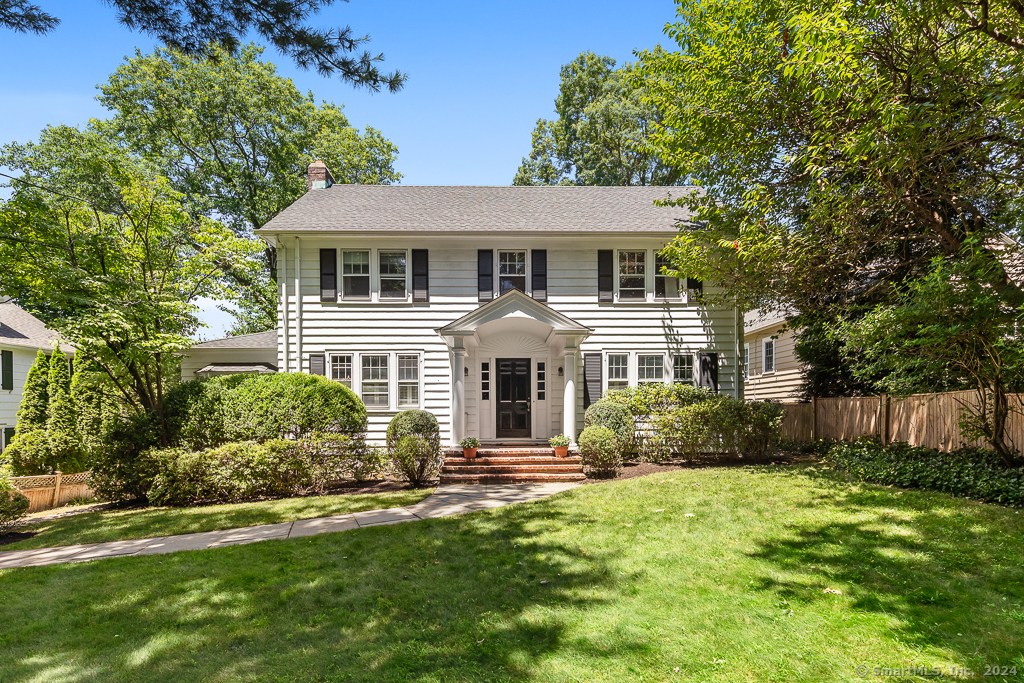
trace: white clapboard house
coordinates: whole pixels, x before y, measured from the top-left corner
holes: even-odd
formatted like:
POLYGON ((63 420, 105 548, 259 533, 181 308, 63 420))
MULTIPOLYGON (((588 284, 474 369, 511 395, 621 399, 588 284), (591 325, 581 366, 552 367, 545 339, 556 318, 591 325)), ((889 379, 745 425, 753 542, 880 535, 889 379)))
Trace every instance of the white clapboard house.
POLYGON ((368 407, 371 440, 382 441, 390 418, 403 409, 425 409, 438 417, 445 444, 454 445, 465 435, 490 443, 540 442, 563 432, 575 438, 582 426, 584 409, 606 391, 646 382, 693 382, 742 397, 743 317, 732 307, 708 307, 697 302, 701 282, 662 276, 657 252, 676 234, 676 223, 688 219, 684 209, 658 207, 653 203, 683 189, 660 187, 580 187, 376 186, 335 184, 323 163, 309 168, 309 191, 257 232, 276 251, 279 282, 278 371, 323 374, 354 389, 368 407))

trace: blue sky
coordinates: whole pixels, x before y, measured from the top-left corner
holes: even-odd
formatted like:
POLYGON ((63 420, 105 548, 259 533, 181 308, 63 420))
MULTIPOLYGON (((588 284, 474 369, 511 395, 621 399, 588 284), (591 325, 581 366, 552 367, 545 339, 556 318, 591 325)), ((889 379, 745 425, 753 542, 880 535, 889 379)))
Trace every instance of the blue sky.
MULTIPOLYGON (((344 106, 349 120, 358 127, 372 125, 399 146, 397 169, 404 175, 403 184, 453 184, 508 185, 530 145, 530 134, 538 118, 552 118, 560 66, 587 49, 623 61, 631 60, 634 49, 669 43, 662 28, 674 18, 675 6, 671 0, 521 2, 432 2, 351 0, 325 10, 310 23, 326 26, 351 25, 357 34, 371 34, 370 51, 385 53, 384 70, 402 69, 410 78, 399 94, 373 94, 296 68, 270 47, 263 55, 303 90, 344 106)), ((55 32, 41 37, 4 32, 0 41, 0 103, 0 142, 32 140, 47 123, 76 125, 106 113, 94 100, 96 89, 134 48, 151 51, 155 41, 117 25, 114 10, 99 0, 38 0, 38 4, 63 21, 55 32)), ((204 316, 211 328, 202 331, 203 338, 218 337, 230 319, 210 306, 204 316)))

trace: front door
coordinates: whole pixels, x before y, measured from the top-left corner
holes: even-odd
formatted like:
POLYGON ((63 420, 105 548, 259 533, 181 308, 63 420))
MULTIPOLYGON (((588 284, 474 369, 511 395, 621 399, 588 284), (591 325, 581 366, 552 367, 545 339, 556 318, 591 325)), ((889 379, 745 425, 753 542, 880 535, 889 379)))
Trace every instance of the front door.
POLYGON ((498 371, 497 376, 498 401, 496 403, 496 438, 532 438, 531 419, 531 362, 529 358, 513 359, 498 358, 496 363, 498 371))

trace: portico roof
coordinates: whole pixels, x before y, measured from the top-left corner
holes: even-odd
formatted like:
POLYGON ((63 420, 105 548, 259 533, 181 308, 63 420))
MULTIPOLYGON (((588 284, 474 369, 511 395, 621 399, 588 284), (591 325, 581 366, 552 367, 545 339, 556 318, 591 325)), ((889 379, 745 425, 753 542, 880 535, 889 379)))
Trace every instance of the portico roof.
POLYGON ((435 331, 440 335, 447 337, 462 337, 474 335, 479 327, 489 322, 519 318, 535 320, 551 327, 553 333, 559 336, 586 337, 594 330, 585 326, 544 304, 539 302, 516 289, 512 289, 499 297, 483 305, 466 315, 435 331))

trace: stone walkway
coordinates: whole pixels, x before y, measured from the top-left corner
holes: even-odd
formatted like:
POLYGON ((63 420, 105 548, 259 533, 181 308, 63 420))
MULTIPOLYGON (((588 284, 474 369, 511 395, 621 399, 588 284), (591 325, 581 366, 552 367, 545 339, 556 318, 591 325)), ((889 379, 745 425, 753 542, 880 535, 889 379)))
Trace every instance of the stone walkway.
POLYGON ((296 538, 369 526, 375 526, 447 516, 546 497, 573 487, 576 483, 535 483, 476 485, 450 485, 438 487, 433 494, 415 505, 266 525, 160 537, 17 551, 0 552, 0 569, 27 567, 92 560, 113 557, 162 554, 180 551, 207 549, 274 539, 296 538))

